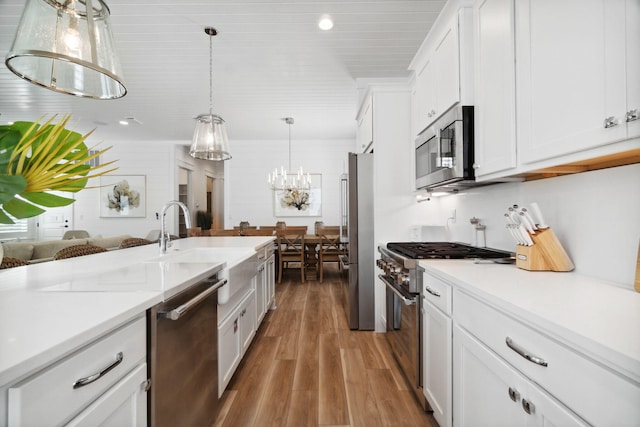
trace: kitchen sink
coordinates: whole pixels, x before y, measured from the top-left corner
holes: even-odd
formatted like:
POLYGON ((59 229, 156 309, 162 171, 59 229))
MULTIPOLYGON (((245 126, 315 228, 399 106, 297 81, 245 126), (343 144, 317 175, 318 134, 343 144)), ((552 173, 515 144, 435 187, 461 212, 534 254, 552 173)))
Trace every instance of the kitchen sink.
POLYGON ((227 265, 242 261, 254 253, 253 249, 243 248, 232 248, 210 247, 198 247, 200 248, 182 249, 176 249, 167 251, 167 253, 151 259, 145 260, 145 262, 180 263, 217 263, 222 261, 226 261, 227 265))

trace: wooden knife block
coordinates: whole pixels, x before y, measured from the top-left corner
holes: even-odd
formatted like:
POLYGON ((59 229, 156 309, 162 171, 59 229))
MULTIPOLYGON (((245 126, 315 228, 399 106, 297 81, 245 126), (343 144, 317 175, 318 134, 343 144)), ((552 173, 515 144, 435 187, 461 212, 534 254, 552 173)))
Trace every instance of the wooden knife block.
POLYGON ((531 271, 556 271, 563 272, 572 271, 575 267, 565 250, 552 230, 548 228, 543 230, 539 230, 534 234, 530 235, 534 243, 533 246, 518 245, 516 253, 516 266, 523 269, 531 271))

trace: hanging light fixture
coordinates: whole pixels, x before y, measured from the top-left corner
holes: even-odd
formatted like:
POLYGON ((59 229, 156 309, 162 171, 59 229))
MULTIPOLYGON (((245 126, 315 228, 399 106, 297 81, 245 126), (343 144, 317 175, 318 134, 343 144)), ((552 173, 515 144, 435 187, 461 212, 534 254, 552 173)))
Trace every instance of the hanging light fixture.
POLYGON ((190 155, 195 158, 210 160, 223 161, 231 158, 225 124, 224 120, 220 116, 212 114, 212 99, 213 95, 212 82, 212 40, 213 36, 217 35, 217 31, 211 27, 206 27, 204 31, 210 38, 210 60, 209 64, 210 68, 210 106, 208 114, 202 114, 196 117, 196 126, 193 136, 193 142, 190 148, 190 155))
POLYGON ((101 99, 114 99, 123 97, 127 92, 121 77, 121 67, 115 51, 110 25, 110 10, 102 0, 27 0, 12 46, 5 59, 6 66, 18 76, 34 84, 59 92, 82 97, 101 99))
POLYGON ((282 165, 279 170, 277 167, 273 172, 268 175, 268 182, 273 190, 277 190, 292 191, 296 190, 301 191, 306 191, 310 190, 311 182, 309 172, 305 175, 301 166, 296 173, 291 173, 291 127, 294 123, 294 118, 288 117, 283 119, 289 126, 288 159, 289 161, 287 170, 282 165))

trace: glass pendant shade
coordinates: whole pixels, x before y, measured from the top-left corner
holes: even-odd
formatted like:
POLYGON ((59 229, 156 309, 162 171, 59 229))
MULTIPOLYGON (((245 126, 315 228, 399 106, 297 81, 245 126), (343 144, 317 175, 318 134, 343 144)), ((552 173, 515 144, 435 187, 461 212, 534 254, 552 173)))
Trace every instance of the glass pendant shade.
POLYGON ((37 85, 56 91, 82 97, 101 99, 114 99, 123 97, 127 92, 121 77, 121 67, 115 51, 110 25, 110 12, 103 0, 27 0, 12 46, 5 60, 7 67, 18 76, 37 85))
POLYGON ((212 114, 202 114, 196 117, 196 125, 193 136, 193 142, 190 148, 190 155, 195 158, 207 160, 223 161, 231 158, 226 130, 224 120, 219 116, 212 114))

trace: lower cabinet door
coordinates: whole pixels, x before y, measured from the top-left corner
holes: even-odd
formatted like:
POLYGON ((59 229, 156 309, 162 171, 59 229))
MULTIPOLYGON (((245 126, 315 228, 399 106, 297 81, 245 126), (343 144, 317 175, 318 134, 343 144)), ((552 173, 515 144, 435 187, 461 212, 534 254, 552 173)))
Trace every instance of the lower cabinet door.
POLYGON ((241 353, 243 356, 251 343, 255 335, 257 327, 256 293, 252 292, 241 305, 240 310, 240 328, 242 348, 241 353))
POLYGON ((147 367, 146 363, 137 367, 120 381, 101 396, 66 425, 75 427, 85 426, 120 427, 147 426, 147 396, 146 392, 147 374, 147 367))
POLYGON ((451 427, 452 421, 452 320, 432 304, 427 301, 424 305, 423 326, 423 388, 425 396, 433 411, 433 415, 440 427, 451 427))
POLYGON ((564 426, 568 427, 589 425, 543 390, 536 386, 479 341, 457 325, 454 325, 453 332, 454 374, 454 426, 564 426))
POLYGON ((219 385, 218 392, 220 397, 223 393, 241 359, 240 334, 240 326, 239 311, 236 311, 218 326, 218 356, 219 378, 219 385))

